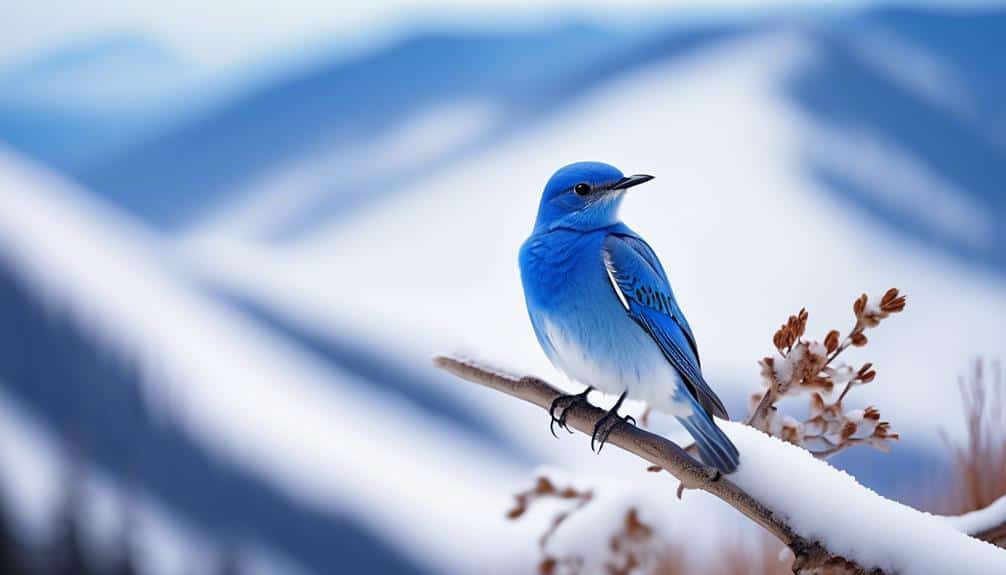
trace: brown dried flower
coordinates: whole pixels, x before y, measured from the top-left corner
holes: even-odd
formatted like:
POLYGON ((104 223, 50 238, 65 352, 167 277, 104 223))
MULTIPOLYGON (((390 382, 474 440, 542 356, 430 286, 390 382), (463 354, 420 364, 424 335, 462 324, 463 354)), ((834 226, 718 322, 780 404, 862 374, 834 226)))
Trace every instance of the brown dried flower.
POLYGON ((872 381, 876 376, 876 371, 871 368, 873 364, 868 362, 861 367, 858 371, 855 377, 855 380, 861 383, 868 383, 872 381))
POLYGON ((886 313, 898 313, 904 310, 906 303, 906 297, 902 295, 899 295, 899 290, 895 288, 891 288, 883 295, 881 302, 881 310, 886 313))
POLYGON ((864 293, 855 300, 853 307, 854 314, 857 318, 861 316, 865 309, 868 298, 867 294, 864 293))
POLYGON ((837 350, 839 345, 839 340, 840 334, 838 330, 830 330, 826 336, 824 342, 825 347, 828 353, 830 354, 837 350))
POLYGON ((789 316, 787 322, 781 325, 774 335, 773 342, 778 351, 784 355, 791 350, 804 334, 808 318, 808 312, 802 308, 798 314, 789 316))
POLYGON ((773 343, 782 358, 765 357, 759 363, 765 391, 751 396, 748 423, 790 442, 803 446, 819 457, 827 457, 854 445, 867 443, 879 449, 888 449, 890 441, 898 439, 898 434, 891 432, 889 423, 880 421, 880 412, 875 408, 846 411, 842 401, 854 386, 872 382, 877 377, 872 363, 865 363, 857 370, 844 363, 832 365, 835 359, 850 346, 863 347, 869 343, 865 330, 876 326, 889 315, 903 311, 907 299, 892 287, 879 300, 879 304, 871 304, 870 297, 863 293, 853 303, 856 324, 843 340, 839 330, 829 330, 822 343, 803 340, 809 315, 805 309, 787 319, 774 334, 773 343), (810 390, 809 415, 802 421, 789 416, 777 417, 776 403, 782 396, 800 393, 810 390), (837 388, 842 390, 832 402, 827 399, 837 388))

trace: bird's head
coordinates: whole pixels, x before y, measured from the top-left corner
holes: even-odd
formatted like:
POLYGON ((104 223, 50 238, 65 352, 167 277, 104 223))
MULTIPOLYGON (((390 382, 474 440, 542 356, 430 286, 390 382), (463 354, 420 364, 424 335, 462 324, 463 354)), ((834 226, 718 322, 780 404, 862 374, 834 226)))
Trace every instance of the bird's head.
POLYGON ((590 230, 607 226, 618 222, 618 209, 627 188, 652 180, 653 176, 645 175, 624 176, 622 172, 613 166, 598 162, 578 162, 559 169, 547 182, 540 203, 535 229, 540 230, 563 228, 590 230))

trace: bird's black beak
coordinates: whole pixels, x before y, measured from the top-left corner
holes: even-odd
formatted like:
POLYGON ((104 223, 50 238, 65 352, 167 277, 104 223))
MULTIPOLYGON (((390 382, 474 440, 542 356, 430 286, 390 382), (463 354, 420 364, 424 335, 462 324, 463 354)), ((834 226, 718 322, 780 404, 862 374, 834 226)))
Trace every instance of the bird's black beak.
POLYGON ((652 180, 655 176, 647 175, 633 175, 624 177, 614 184, 611 189, 616 190, 624 190, 629 188, 652 180))

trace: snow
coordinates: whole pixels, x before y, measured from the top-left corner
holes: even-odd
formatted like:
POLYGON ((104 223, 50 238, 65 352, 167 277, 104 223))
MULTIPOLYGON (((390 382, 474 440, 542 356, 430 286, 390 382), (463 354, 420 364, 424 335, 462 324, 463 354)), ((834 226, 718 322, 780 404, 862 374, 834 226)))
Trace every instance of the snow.
POLYGON ((455 101, 418 112, 388 134, 371 141, 347 146, 346 142, 336 142, 321 150, 288 162, 240 189, 221 194, 238 200, 225 203, 196 224, 193 234, 199 235, 204 228, 237 237, 265 237, 282 229, 332 198, 334 189, 338 193, 358 193, 375 187, 373 182, 387 183, 391 175, 419 169, 434 160, 473 142, 493 126, 499 114, 491 102, 479 100, 455 101))
MULTIPOLYGON (((57 508, 65 497, 66 466, 65 447, 40 423, 18 408, 16 402, 0 389, 0 488, 4 490, 3 497, 20 526, 19 536, 31 547, 45 545, 52 536, 57 508)), ((193 573, 210 573, 216 571, 209 566, 214 553, 205 544, 206 539, 194 528, 173 515, 156 501, 141 493, 129 492, 130 535, 141 572, 153 575, 191 572, 194 567, 204 565, 206 570, 193 573)), ((127 489, 94 469, 83 465, 76 480, 82 490, 81 513, 84 541, 94 552, 99 562, 113 559, 124 526, 127 489)))
POLYGON ((870 191, 878 202, 891 211, 905 214, 909 219, 917 221, 934 232, 975 248, 988 248, 995 239, 995 223, 990 212, 979 200, 973 199, 964 191, 935 172, 918 159, 865 128, 838 129, 811 123, 806 128, 813 136, 814 146, 807 147, 807 156, 817 162, 834 170, 870 191))
POLYGON ((62 468, 58 459, 49 455, 49 450, 43 449, 42 442, 43 430, 10 406, 7 398, 0 395, 0 486, 3 490, 3 502, 22 530, 22 534, 26 539, 40 542, 50 534, 50 520, 55 511, 55 505, 62 493, 63 486, 61 479, 62 468))
POLYGON ((976 103, 965 82, 949 63, 930 51, 881 26, 866 26, 853 35, 849 45, 861 60, 874 68, 879 72, 934 106, 941 107, 965 119, 975 120, 976 103))
POLYGON ((924 513, 878 495, 860 484, 851 476, 815 458, 805 450, 738 423, 724 423, 724 428, 742 454, 740 467, 729 478, 757 499, 768 505, 798 533, 808 539, 824 541, 830 551, 855 561, 867 568, 880 568, 886 572, 907 575, 986 573, 1006 572, 1006 550, 964 535, 944 518, 924 513))
POLYGON ((953 526, 960 531, 973 534, 981 532, 1006 523, 1006 496, 1003 496, 985 508, 953 517, 947 517, 946 520, 953 526))
MULTIPOLYGON (((662 544, 684 552, 686 559, 706 561, 725 541, 750 541, 761 528, 745 520, 737 521, 739 514, 708 493, 689 490, 680 501, 676 495, 677 482, 666 472, 656 473, 645 471, 646 464, 631 455, 625 467, 629 472, 620 477, 598 474, 588 475, 553 466, 544 466, 534 472, 533 477, 546 477, 558 488, 572 487, 581 492, 591 491, 592 500, 567 518, 548 543, 546 551, 556 557, 578 557, 584 560, 584 573, 604 572, 603 564, 611 558, 609 539, 622 527, 626 511, 635 506, 641 520, 653 529, 656 550, 663 551, 662 544)), ((532 504, 526 515, 515 523, 515 528, 522 528, 528 541, 536 541, 556 514, 573 508, 568 500, 544 499, 532 504)), ((532 483, 529 475, 524 488, 532 483)))
POLYGON ((173 276, 158 242, 125 220, 90 201, 70 184, 6 155, 0 157, 0 256, 8 259, 56 309, 65 310, 93 331, 99 342, 134 356, 150 379, 144 394, 153 406, 216 456, 254 474, 288 496, 318 509, 345 513, 436 571, 468 572, 480 564, 519 565, 523 557, 511 551, 524 540, 508 529, 502 516, 515 481, 522 479, 527 470, 444 422, 418 412, 406 402, 346 373, 336 372, 173 276), (381 412, 380 434, 374 430, 374 411, 381 412), (483 545, 488 538, 499 545, 483 545))

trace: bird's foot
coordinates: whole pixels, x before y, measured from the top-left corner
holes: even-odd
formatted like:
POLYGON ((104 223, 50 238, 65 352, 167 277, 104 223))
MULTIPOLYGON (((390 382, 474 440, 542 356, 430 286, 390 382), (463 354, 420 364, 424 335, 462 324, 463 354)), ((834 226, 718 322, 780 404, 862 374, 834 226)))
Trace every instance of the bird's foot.
POLYGON ((553 400, 549 409, 549 414, 551 418, 550 427, 551 432, 556 438, 555 426, 558 422, 559 427, 572 433, 567 424, 566 421, 570 408, 581 403, 589 405, 588 395, 593 388, 589 387, 579 394, 562 395, 553 400))
POLYGON ((591 440, 591 447, 592 451, 600 452, 614 428, 619 424, 636 425, 636 420, 632 415, 618 416, 618 411, 628 392, 621 395, 613 407, 595 424, 591 440), (595 442, 597 446, 595 451, 595 442))
POLYGON ((600 452, 614 428, 621 423, 634 426, 636 425, 636 420, 632 415, 620 416, 613 411, 609 411, 596 423, 594 429, 591 440, 591 449, 595 451, 595 443, 597 444, 596 453, 600 452))

